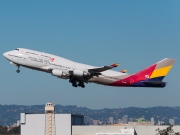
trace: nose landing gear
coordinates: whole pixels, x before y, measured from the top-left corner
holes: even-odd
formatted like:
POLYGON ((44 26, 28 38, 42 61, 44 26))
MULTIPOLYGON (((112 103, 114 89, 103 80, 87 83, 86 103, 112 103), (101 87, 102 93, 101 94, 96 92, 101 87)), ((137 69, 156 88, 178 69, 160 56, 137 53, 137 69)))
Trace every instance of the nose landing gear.
POLYGON ((18 73, 20 73, 20 66, 18 64, 18 69, 15 71, 18 73))

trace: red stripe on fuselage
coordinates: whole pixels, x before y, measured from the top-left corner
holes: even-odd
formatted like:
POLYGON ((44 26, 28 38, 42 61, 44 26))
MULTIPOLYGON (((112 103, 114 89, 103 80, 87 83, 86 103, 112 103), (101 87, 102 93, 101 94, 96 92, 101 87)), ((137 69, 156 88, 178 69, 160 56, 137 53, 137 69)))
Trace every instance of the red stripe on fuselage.
POLYGON ((117 81, 109 85, 112 86, 129 86, 137 82, 144 80, 148 80, 156 67, 157 64, 155 64, 145 69, 140 71, 141 72, 137 72, 137 73, 132 75, 128 77, 117 81))

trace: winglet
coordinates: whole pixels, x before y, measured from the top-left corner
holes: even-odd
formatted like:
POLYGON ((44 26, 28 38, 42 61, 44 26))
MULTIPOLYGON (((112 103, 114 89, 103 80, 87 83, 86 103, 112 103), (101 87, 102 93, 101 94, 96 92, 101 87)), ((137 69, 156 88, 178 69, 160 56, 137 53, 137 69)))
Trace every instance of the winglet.
POLYGON ((123 73, 127 73, 127 70, 122 70, 119 72, 123 73))
POLYGON ((121 64, 116 63, 109 66, 114 67, 116 67, 120 65, 121 64))

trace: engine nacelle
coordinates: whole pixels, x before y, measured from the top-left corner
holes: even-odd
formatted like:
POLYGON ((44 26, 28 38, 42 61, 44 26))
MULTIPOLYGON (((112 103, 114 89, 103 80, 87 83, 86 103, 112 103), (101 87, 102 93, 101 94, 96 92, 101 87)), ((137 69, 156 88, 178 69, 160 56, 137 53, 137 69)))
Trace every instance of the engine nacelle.
POLYGON ((78 69, 74 69, 73 71, 73 75, 79 77, 81 77, 89 75, 88 73, 82 70, 78 69))
POLYGON ((65 72, 67 71, 57 70, 59 69, 55 69, 53 70, 52 71, 52 75, 59 77, 69 76, 67 75, 69 74, 65 72))

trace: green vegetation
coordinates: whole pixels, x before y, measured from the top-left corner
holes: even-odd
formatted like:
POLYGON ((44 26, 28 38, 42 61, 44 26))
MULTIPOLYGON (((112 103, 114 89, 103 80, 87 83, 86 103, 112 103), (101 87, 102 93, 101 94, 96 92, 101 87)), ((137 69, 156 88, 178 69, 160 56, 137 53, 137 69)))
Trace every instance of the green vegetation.
POLYGON ((16 127, 15 127, 8 131, 7 134, 20 134, 20 126, 16 127))
POLYGON ((0 126, 0 135, 4 134, 3 135, 9 134, 7 135, 12 134, 12 135, 15 134, 20 134, 20 126, 18 127, 12 127, 8 132, 8 127, 4 126, 0 126))
POLYGON ((146 122, 147 120, 143 118, 140 118, 135 121, 137 122, 146 122))
POLYGON ((180 135, 180 133, 178 132, 174 132, 173 128, 172 130, 173 126, 171 125, 165 129, 161 130, 159 128, 155 130, 158 132, 156 135, 180 135))

